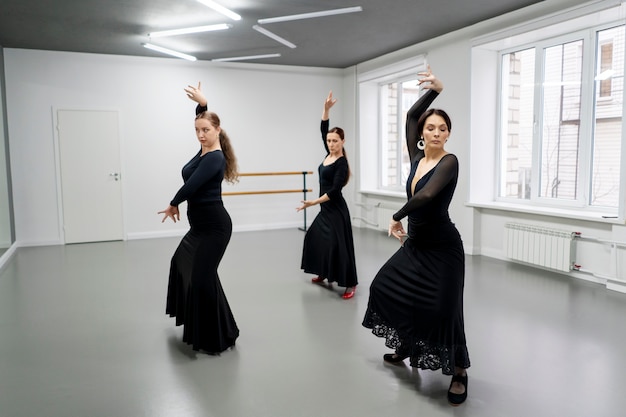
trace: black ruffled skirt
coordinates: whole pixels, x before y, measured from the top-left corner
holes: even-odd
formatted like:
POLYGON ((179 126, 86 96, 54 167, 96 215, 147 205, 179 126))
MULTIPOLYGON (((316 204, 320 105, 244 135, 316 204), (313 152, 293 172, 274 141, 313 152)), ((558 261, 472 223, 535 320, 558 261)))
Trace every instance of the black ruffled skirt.
POLYGON ((441 369, 443 374, 450 375, 454 374, 455 367, 468 368, 470 364, 464 328, 463 305, 464 271, 464 254, 461 239, 452 223, 445 225, 439 225, 438 229, 414 233, 420 240, 410 239, 384 264, 372 282, 367 310, 362 324, 378 337, 385 338, 385 345, 403 356, 409 356, 412 367, 434 370, 441 369), (436 240, 429 239, 429 236, 437 236, 436 240))
POLYGON ((304 239, 301 267, 306 273, 311 273, 325 278, 330 282, 337 282, 339 286, 348 287, 353 287, 358 284, 355 259, 353 235, 349 212, 345 200, 340 199, 336 201, 330 201, 322 204, 320 212, 314 220, 307 232, 304 239))
POLYGON ((172 258, 171 263, 165 313, 176 318, 176 325, 184 325, 183 341, 191 345, 194 350, 201 350, 212 353, 219 353, 234 345, 240 333, 220 282, 217 270, 232 234, 232 221, 221 201, 199 205, 188 204, 188 218, 191 227, 180 243, 172 258))

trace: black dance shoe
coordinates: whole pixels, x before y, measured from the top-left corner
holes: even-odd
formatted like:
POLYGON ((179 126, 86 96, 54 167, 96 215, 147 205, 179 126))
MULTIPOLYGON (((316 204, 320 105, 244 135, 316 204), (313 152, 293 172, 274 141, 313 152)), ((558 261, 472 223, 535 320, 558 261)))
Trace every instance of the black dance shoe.
POLYGON ((450 385, 450 388, 452 388, 453 383, 457 382, 462 384, 466 390, 461 394, 457 394, 453 393, 449 390, 447 394, 449 403, 453 406, 458 406, 462 404, 467 399, 468 383, 468 378, 467 374, 465 375, 453 375, 450 385))
POLYGON ((395 365, 399 364, 403 364, 404 358, 405 360, 408 356, 409 355, 405 356, 394 354, 385 354, 383 357, 384 361, 395 365))

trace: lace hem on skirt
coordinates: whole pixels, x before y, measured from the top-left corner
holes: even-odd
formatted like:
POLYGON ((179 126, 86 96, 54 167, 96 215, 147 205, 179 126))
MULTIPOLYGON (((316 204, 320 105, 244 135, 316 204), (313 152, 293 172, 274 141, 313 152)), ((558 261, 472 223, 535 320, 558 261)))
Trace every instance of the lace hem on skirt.
POLYGON ((404 337, 399 335, 396 329, 388 325, 374 312, 368 311, 363 322, 363 326, 372 330, 374 335, 385 339, 385 346, 395 350, 396 354, 403 356, 409 356, 411 367, 427 370, 436 370, 441 369, 443 374, 448 375, 454 375, 454 368, 458 366, 462 368, 470 368, 470 363, 467 348, 465 345, 442 346, 431 342, 411 337, 404 337))

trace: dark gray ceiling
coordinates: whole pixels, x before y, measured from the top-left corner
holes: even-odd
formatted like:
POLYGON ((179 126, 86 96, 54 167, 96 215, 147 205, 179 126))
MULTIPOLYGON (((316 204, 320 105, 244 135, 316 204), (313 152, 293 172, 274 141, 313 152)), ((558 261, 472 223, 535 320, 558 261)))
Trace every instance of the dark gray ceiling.
POLYGON ((139 56, 166 56, 144 48, 140 45, 149 41, 147 34, 156 31, 220 23, 231 23, 234 27, 225 31, 153 39, 152 43, 196 56, 200 60, 238 56, 280 53, 282 57, 250 61, 272 64, 344 68, 367 60, 541 1, 537 0, 238 0, 216 0, 242 16, 241 21, 233 21, 194 0, 0 0, 0 47, 139 56), (262 25, 267 29, 298 46, 293 50, 252 29, 258 19, 343 8, 361 6, 364 10, 357 13, 262 25))

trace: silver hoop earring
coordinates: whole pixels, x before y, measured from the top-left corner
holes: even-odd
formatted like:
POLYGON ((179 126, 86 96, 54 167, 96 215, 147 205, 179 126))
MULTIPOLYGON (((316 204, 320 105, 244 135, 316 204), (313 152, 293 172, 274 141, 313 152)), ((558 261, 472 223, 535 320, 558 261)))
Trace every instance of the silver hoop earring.
POLYGON ((425 146, 425 143, 422 137, 417 143, 417 148, 420 150, 424 150, 425 146))

